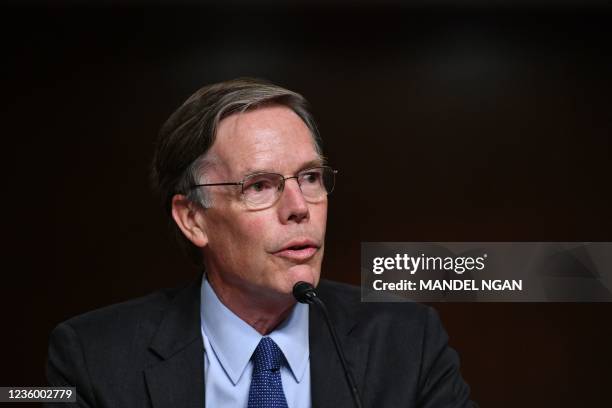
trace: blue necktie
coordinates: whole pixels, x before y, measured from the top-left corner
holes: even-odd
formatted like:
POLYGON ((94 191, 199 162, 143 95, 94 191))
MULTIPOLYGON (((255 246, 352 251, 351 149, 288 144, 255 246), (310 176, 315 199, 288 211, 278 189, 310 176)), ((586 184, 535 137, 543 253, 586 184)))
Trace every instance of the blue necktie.
POLYGON ((284 357, 281 350, 271 338, 267 337, 263 337, 254 352, 252 358, 254 366, 249 393, 248 404, 248 408, 286 408, 288 407, 282 386, 280 367, 284 357))

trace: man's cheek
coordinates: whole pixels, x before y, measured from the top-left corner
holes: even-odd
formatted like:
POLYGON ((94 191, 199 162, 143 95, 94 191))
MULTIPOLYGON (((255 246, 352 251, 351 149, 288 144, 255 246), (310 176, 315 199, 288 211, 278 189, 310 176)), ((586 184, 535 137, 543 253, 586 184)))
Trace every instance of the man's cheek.
POLYGON ((262 219, 264 218, 253 218, 248 220, 248 222, 244 223, 239 235, 240 239, 247 241, 251 245, 255 245, 259 247, 266 247, 267 244, 271 244, 267 240, 268 234, 265 233, 270 229, 270 220, 262 219))
POLYGON ((327 205, 320 207, 315 207, 312 212, 312 219, 316 228, 317 228, 322 236, 324 236, 326 230, 327 212, 327 205))

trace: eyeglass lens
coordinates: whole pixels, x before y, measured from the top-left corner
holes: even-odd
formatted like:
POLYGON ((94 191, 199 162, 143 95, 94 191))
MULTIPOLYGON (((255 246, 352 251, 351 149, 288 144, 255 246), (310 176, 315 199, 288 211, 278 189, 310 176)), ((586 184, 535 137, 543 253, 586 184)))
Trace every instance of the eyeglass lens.
MULTIPOLYGON (((262 173, 253 175, 246 178, 243 183, 242 192, 247 203, 253 206, 262 206, 272 204, 280 195, 284 186, 285 179, 281 175, 272 173, 262 173)), ((317 201, 322 199, 333 190, 335 179, 334 171, 331 168, 323 167, 304 170, 295 177, 293 177, 287 179, 296 178, 304 197, 308 201, 317 201)))

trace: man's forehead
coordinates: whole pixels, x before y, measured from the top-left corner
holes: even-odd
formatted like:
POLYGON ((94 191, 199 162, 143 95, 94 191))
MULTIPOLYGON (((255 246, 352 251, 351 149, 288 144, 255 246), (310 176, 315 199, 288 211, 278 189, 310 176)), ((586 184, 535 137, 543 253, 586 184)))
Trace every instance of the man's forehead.
POLYGON ((270 106, 232 115, 224 119, 219 126, 216 140, 210 151, 211 155, 211 164, 228 176, 241 176, 252 173, 265 171, 274 172, 293 172, 311 166, 322 164, 322 159, 316 150, 316 146, 310 130, 298 115, 289 108, 282 106, 270 106))
POLYGON ((223 134, 230 137, 239 135, 260 129, 277 129, 281 127, 291 129, 295 131, 309 131, 308 127, 297 113, 287 106, 276 104, 267 104, 260 106, 251 108, 247 110, 234 113, 224 118, 219 122, 217 130, 217 136, 223 134))

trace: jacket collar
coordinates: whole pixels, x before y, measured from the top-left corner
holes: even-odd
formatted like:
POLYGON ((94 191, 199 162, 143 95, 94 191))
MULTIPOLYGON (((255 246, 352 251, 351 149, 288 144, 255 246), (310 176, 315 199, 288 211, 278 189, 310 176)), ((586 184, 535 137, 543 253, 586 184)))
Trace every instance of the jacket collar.
POLYGON ((200 279, 178 292, 166 310, 151 343, 149 348, 158 358, 156 362, 145 370, 145 377, 153 408, 164 408, 185 407, 202 408, 204 404, 204 363, 203 342, 200 327, 200 279))

